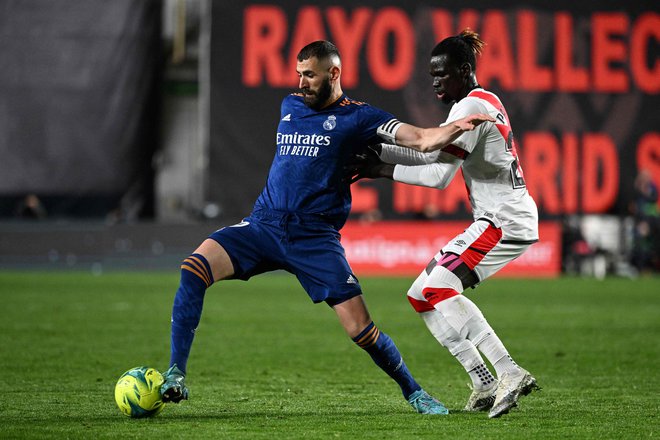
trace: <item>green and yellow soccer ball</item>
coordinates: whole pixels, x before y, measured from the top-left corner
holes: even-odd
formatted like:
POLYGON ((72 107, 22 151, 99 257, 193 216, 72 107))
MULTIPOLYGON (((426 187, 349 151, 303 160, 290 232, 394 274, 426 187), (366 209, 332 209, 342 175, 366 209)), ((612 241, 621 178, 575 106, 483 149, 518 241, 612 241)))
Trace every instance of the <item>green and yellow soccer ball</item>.
POLYGON ((140 366, 129 370, 120 376, 115 387, 115 400, 121 412, 128 416, 135 418, 153 417, 162 411, 164 404, 161 398, 160 392, 160 388, 164 381, 162 374, 152 367, 140 366))

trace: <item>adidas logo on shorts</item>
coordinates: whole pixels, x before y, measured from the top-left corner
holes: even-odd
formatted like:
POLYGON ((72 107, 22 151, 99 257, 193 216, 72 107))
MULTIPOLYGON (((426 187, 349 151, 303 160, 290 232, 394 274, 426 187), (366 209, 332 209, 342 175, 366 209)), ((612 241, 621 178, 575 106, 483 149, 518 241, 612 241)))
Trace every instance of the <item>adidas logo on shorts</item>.
POLYGON ((347 280, 346 283, 349 284, 357 284, 357 280, 356 279, 353 275, 349 275, 347 280))

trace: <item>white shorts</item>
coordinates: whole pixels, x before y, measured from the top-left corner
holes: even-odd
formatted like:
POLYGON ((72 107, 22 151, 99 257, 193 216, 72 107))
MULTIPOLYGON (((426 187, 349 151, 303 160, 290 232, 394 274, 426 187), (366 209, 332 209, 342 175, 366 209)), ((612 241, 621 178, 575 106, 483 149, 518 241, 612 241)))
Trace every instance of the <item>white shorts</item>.
POLYGON ((502 230, 491 221, 486 219, 479 219, 473 223, 462 233, 458 235, 446 245, 442 249, 435 257, 436 262, 446 267, 453 273, 462 261, 471 270, 475 272, 479 283, 494 274, 510 262, 524 253, 534 241, 514 241, 502 240, 502 230))
POLYGON ((475 286, 504 267, 508 263, 523 254, 534 241, 512 241, 502 240, 502 229, 489 219, 479 219, 473 223, 462 233, 458 235, 439 251, 416 280, 408 293, 408 299, 415 310, 420 313, 434 310, 434 305, 444 300, 461 293, 467 288, 475 286))

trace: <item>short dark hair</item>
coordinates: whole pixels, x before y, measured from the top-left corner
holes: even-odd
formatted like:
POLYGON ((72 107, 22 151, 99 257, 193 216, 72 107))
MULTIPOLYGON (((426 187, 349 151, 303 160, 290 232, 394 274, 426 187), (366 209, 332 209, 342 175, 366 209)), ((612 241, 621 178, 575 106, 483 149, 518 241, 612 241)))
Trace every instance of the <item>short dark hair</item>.
POLYGON ((431 56, 434 57, 441 55, 446 55, 459 66, 466 62, 469 63, 473 70, 476 70, 476 55, 480 55, 485 42, 479 38, 478 34, 467 27, 460 34, 446 38, 436 45, 432 51, 431 56))
POLYGON ((337 47, 331 42, 324 40, 318 40, 320 41, 315 41, 307 45, 301 49, 297 56, 297 60, 300 61, 306 60, 312 57, 315 57, 319 59, 327 59, 335 56, 339 59, 341 58, 337 47))

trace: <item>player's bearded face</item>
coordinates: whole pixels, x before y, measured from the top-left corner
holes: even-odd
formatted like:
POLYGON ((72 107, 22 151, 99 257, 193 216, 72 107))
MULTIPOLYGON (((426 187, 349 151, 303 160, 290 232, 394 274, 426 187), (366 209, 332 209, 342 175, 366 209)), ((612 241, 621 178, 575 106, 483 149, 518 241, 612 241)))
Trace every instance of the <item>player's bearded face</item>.
POLYGON ((332 89, 329 76, 326 76, 315 89, 310 86, 304 87, 301 90, 304 96, 303 98, 306 105, 315 110, 321 109, 329 99, 332 93, 332 89))

